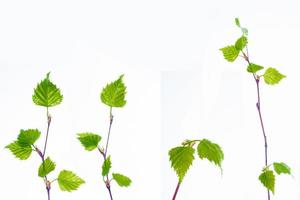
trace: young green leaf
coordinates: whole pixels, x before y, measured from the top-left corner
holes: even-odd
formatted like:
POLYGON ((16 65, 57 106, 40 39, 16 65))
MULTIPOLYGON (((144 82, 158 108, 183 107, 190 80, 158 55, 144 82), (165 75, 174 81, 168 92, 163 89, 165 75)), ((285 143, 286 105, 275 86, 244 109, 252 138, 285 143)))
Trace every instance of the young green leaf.
POLYGON ((195 150, 191 147, 175 147, 169 151, 169 159, 171 162, 171 166, 173 167, 177 174, 180 182, 182 181, 190 166, 191 166, 194 159, 194 154, 195 150))
POLYGON ((275 162, 273 164, 275 172, 279 175, 282 173, 285 174, 291 174, 291 170, 289 166, 286 164, 282 162, 279 163, 275 162))
POLYGON ((90 133, 79 133, 77 138, 80 142, 85 148, 87 151, 91 151, 98 147, 98 143, 100 142, 101 138, 102 137, 96 134, 90 133))
POLYGON ((116 181, 119 186, 124 187, 128 187, 131 183, 132 182, 130 178, 121 174, 117 173, 113 173, 112 175, 114 180, 116 181))
POLYGON ((237 40, 235 44, 235 48, 239 51, 240 51, 245 48, 248 42, 247 37, 243 36, 241 37, 237 40))
POLYGON ((260 70, 264 68, 265 67, 252 63, 251 62, 249 66, 248 64, 247 71, 250 73, 255 73, 260 70))
POLYGON ((81 184, 85 183, 85 181, 79 177, 74 173, 70 171, 66 170, 62 170, 59 175, 57 179, 59 186, 62 191, 66 191, 70 192, 79 188, 81 184))
POLYGON ((46 78, 40 82, 34 90, 34 93, 32 97, 33 102, 37 105, 47 107, 52 107, 57 105, 61 103, 63 99, 63 97, 60 91, 55 84, 52 83, 49 78, 50 74, 50 71, 46 76, 46 78))
POLYGON ((279 83, 281 80, 282 79, 286 77, 286 76, 282 74, 277 70, 274 68, 268 68, 265 72, 263 76, 264 76, 264 79, 267 84, 273 85, 279 83))
POLYGON ((239 18, 235 18, 235 22, 238 27, 241 27, 240 23, 239 18))
POLYGON ((206 139, 204 139, 200 141, 197 148, 199 157, 202 159, 206 158, 207 159, 211 162, 215 163, 217 165, 221 168, 221 165, 224 158, 224 156, 223 152, 221 148, 218 144, 213 143, 210 141, 206 139))
POLYGON ((56 165, 48 156, 47 158, 39 167, 38 172, 38 176, 43 177, 44 177, 50 173, 51 172, 55 170, 56 165))
POLYGON ((18 141, 15 141, 5 147, 7 148, 18 158, 21 160, 25 160, 29 158, 32 152, 32 148, 29 146, 21 146, 18 141))
POLYGON ((105 89, 104 87, 101 93, 101 101, 105 104, 111 107, 123 107, 126 103, 125 97, 126 91, 126 87, 123 82, 123 76, 125 75, 121 75, 117 80, 106 85, 105 89))
POLYGON ((274 194, 275 190, 274 191, 275 187, 275 176, 272 170, 266 170, 264 171, 263 171, 259 177, 259 179, 264 186, 274 194))
POLYGON ((248 35, 248 31, 247 28, 242 27, 238 18, 235 18, 235 24, 238 25, 236 26, 240 28, 243 34, 243 35, 247 36, 248 35))
POLYGON ((231 45, 232 46, 228 46, 220 49, 222 52, 224 57, 227 61, 231 62, 235 61, 239 54, 239 50, 236 49, 235 46, 231 45))
POLYGON ((102 176, 107 176, 109 173, 111 166, 111 160, 109 155, 103 163, 102 168, 102 176))
POLYGON ((20 146, 26 147, 30 146, 29 147, 35 143, 39 138, 41 134, 39 130, 35 129, 30 129, 26 130, 20 130, 20 133, 18 137, 18 142, 20 146))

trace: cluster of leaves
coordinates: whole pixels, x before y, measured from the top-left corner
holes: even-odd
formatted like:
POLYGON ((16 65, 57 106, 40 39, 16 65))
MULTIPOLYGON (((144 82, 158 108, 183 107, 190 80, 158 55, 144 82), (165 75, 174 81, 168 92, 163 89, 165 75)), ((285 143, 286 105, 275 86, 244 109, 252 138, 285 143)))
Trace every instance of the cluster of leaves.
POLYGON ((224 156, 223 152, 221 148, 218 144, 212 142, 206 139, 201 139, 203 140, 187 140, 182 143, 182 145, 171 149, 169 152, 169 159, 171 163, 172 168, 174 169, 178 177, 180 183, 183 180, 188 170, 192 164, 194 159, 195 159, 194 155, 195 151, 194 146, 198 141, 197 152, 200 159, 206 159, 218 166, 219 166, 222 171, 222 169, 221 165, 224 158, 224 156))
POLYGON ((27 160, 30 156, 33 150, 34 150, 33 146, 34 144, 39 138, 41 134, 39 130, 35 129, 29 129, 27 130, 20 130, 20 134, 18 136, 17 140, 13 142, 6 146, 15 156, 21 160, 27 160))
MULTIPOLYGON (((225 47, 220 49, 222 52, 225 59, 230 62, 234 62, 238 56, 242 56, 244 58, 248 61, 247 72, 251 73, 256 75, 256 73, 263 69, 264 69, 264 67, 260 65, 253 63, 249 62, 249 61, 248 57, 244 51, 245 48, 247 48, 248 40, 248 30, 245 28, 241 27, 239 19, 236 18, 236 25, 240 28, 242 32, 242 36, 236 41, 234 45, 229 45, 225 47)), ((286 77, 286 76, 280 73, 277 69, 270 67, 265 70, 265 72, 260 75, 257 76, 259 77, 263 77, 265 81, 266 84, 273 85, 279 83, 282 79, 286 77)))
POLYGON ((278 163, 279 162, 274 162, 273 164, 268 166, 263 169, 261 175, 260 173, 259 179, 264 186, 274 194, 275 192, 275 177, 274 170, 278 175, 283 174, 287 174, 291 175, 291 171, 290 167, 286 164, 282 162, 278 163), (271 169, 269 169, 273 166, 274 171, 271 169))
MULTIPOLYGON (((122 187, 128 187, 131 183, 131 179, 126 176, 119 173, 111 173, 112 178, 109 178, 110 173, 112 165, 111 156, 107 156, 104 147, 100 147, 99 144, 102 138, 101 136, 94 133, 86 132, 84 133, 78 133, 78 139, 85 149, 85 150, 89 151, 98 150, 103 156, 104 160, 102 166, 102 174, 105 184, 110 184, 110 181, 115 180, 118 185, 122 187)), ((110 83, 105 86, 102 90, 100 97, 101 101, 106 105, 110 107, 110 116, 113 117, 111 111, 112 107, 121 107, 125 106, 126 102, 125 98, 126 92, 126 87, 123 81, 123 74, 117 80, 110 83)), ((112 117, 111 121, 112 124, 112 117)))
MULTIPOLYGON (((222 52, 225 59, 230 62, 234 62, 238 56, 242 57, 246 60, 248 64, 247 68, 247 72, 251 73, 254 77, 258 84, 260 77, 263 77, 266 84, 273 85, 279 83, 282 79, 286 77, 286 76, 282 74, 276 69, 271 67, 267 68, 263 74, 258 75, 257 73, 264 69, 264 67, 260 65, 253 63, 249 61, 248 50, 247 43, 248 45, 248 30, 242 27, 238 18, 236 18, 235 21, 236 25, 240 28, 242 32, 242 36, 236 41, 234 45, 230 45, 220 49, 222 52), (246 52, 243 51, 246 47, 246 52)), ((289 166, 282 162, 280 163, 274 163, 265 167, 259 177, 259 179, 264 186, 274 194, 275 184, 275 177, 274 172, 269 168, 272 166, 278 175, 282 173, 291 174, 291 170, 290 170, 289 166)))
MULTIPOLYGON (((56 169, 56 164, 48 157, 44 160, 45 156, 39 149, 35 144, 40 137, 42 133, 37 129, 28 129, 26 130, 20 130, 17 140, 13 142, 6 146, 12 153, 17 158, 21 160, 27 160, 31 155, 32 151, 36 151, 41 158, 42 158, 42 162, 38 169, 38 176, 45 180, 45 177, 56 169)), ((63 97, 60 91, 55 84, 52 83, 49 78, 50 74, 48 73, 45 79, 40 82, 34 90, 34 93, 32 97, 33 101, 36 105, 46 107, 48 113, 48 108, 55 106, 61 103, 63 99, 63 97)), ((59 174, 57 178, 53 179, 58 181, 59 186, 62 191, 72 191, 77 189, 80 185, 84 183, 84 180, 79 177, 74 173, 70 171, 66 170, 62 170, 59 174)))
MULTIPOLYGON (((94 151, 92 150, 98 149, 103 152, 104 152, 102 147, 102 150, 99 145, 98 147, 100 140, 101 142, 101 136, 98 135, 93 133, 79 133, 78 135, 78 139, 85 149, 85 150, 90 151, 94 151)), ((121 174, 117 173, 112 173, 113 180, 115 180, 119 186, 126 186, 126 187, 130 185, 131 181, 129 178, 121 174)), ((102 168, 102 174, 103 178, 104 178, 109 175, 112 166, 111 157, 109 156, 103 161, 102 168)))

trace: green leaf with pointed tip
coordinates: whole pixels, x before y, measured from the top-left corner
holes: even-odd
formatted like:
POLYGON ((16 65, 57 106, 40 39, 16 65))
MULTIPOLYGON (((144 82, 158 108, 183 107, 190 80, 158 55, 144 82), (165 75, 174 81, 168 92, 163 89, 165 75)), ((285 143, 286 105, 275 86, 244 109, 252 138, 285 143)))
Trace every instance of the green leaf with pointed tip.
POLYGON ((247 37, 243 36, 241 37, 237 40, 235 44, 235 48, 240 51, 241 50, 245 48, 248 42, 247 37))
POLYGON ((273 85, 279 83, 281 80, 282 79, 286 77, 286 76, 280 73, 277 69, 273 68, 268 68, 265 72, 263 76, 264 76, 264 79, 267 84, 273 85))
POLYGON ((249 66, 248 64, 247 71, 250 73, 255 73, 260 70, 264 68, 265 67, 252 63, 251 62, 249 66))
POLYGON ((105 104, 111 107, 123 107, 126 103, 125 97, 126 91, 126 87, 124 83, 123 82, 123 76, 125 75, 121 75, 117 80, 106 85, 103 89, 101 93, 101 101, 105 104))
POLYGON ((27 147, 33 145, 36 141, 37 140, 38 140, 41 134, 39 130, 35 129, 29 129, 25 130, 20 130, 20 134, 18 136, 18 142, 20 146, 27 147))
POLYGON ((107 176, 109 173, 111 166, 111 160, 109 155, 103 163, 102 168, 102 176, 107 176))
POLYGON ((39 166, 38 175, 38 176, 43 177, 44 177, 50 173, 51 172, 55 170, 56 165, 48 156, 47 159, 39 166))
POLYGON ((21 146, 18 141, 15 141, 5 147, 7 148, 18 158, 21 160, 27 160, 30 156, 32 152, 32 148, 29 146, 21 146))
POLYGON ((62 170, 59 175, 57 179, 59 186, 62 191, 66 191, 70 192, 79 188, 81 184, 85 183, 85 181, 79 177, 74 173, 70 171, 66 170, 62 170))
POLYGON ((171 165, 174 169, 177 174, 178 177, 180 182, 182 181, 190 166, 191 166, 194 159, 194 154, 195 150, 191 147, 187 146, 189 147, 178 147, 172 148, 169 152, 169 160, 171 161, 171 165))
POLYGON ((259 179, 264 186, 274 194, 275 190, 275 176, 272 170, 268 170, 268 169, 264 171, 263 171, 259 177, 259 179))
POLYGON ((235 18, 235 24, 239 27, 241 27, 240 23, 239 18, 235 18))
POLYGON ((275 162, 274 161, 273 166, 275 171, 279 176, 281 173, 286 174, 291 174, 291 170, 289 166, 286 164, 282 162, 279 163, 275 162))
POLYGON ((98 147, 98 143, 100 142, 101 138, 102 137, 96 134, 90 133, 79 133, 77 138, 80 142, 85 148, 87 151, 91 151, 98 147))
POLYGON ((204 139, 200 141, 197 148, 199 157, 202 159, 206 158, 207 159, 211 162, 212 162, 221 168, 221 165, 224 158, 224 155, 222 150, 220 146, 206 139, 204 139))
POLYGON ((128 187, 131 183, 132 182, 130 178, 121 174, 117 173, 113 173, 112 175, 114 180, 116 181, 119 186, 124 187, 128 187))
POLYGON ((235 46, 231 45, 232 46, 227 46, 223 48, 219 49, 222 51, 224 57, 227 61, 231 62, 235 61, 239 54, 239 50, 236 49, 235 46))
POLYGON ((39 83, 37 85, 35 89, 34 88, 34 93, 32 97, 33 102, 37 105, 47 107, 52 107, 57 105, 61 103, 63 99, 63 97, 60 91, 60 89, 58 89, 56 85, 51 82, 49 76, 50 78, 50 74, 49 72, 46 76, 46 78, 39 83))

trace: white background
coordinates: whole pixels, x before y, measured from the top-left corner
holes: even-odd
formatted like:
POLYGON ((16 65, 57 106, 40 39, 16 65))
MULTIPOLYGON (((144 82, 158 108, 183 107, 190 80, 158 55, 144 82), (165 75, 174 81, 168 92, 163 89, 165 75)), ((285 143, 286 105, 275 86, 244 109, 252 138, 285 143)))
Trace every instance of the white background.
MULTIPOLYGON (((107 194, 102 184, 97 180, 100 162, 96 152, 85 152, 75 138, 75 134, 80 131, 95 131, 104 136, 107 130, 107 108, 99 102, 99 93, 104 84, 117 78, 119 74, 125 73, 125 81, 128 86, 128 105, 122 109, 115 109, 116 123, 113 127, 111 149, 114 169, 130 176, 134 181, 132 187, 125 189, 114 187, 116 199, 171 199, 176 183, 175 173, 171 170, 167 155, 168 150, 187 138, 209 138, 220 144, 225 150, 224 173, 222 177, 218 169, 203 161, 195 161, 182 186, 178 198, 186 200, 201 199, 265 199, 265 191, 256 178, 263 164, 263 142, 255 107, 255 90, 253 81, 245 71, 245 63, 241 61, 231 64, 223 59, 218 49, 235 41, 240 35, 233 22, 234 17, 239 16, 243 25, 249 28, 249 47, 251 59, 259 64, 275 67, 288 76, 279 86, 262 86, 263 110, 270 147, 270 161, 286 161, 293 168, 294 178, 280 176, 276 185, 276 195, 273 199, 300 200, 299 128, 298 123, 299 103, 299 75, 300 18, 298 1, 215 1, 171 1, 163 0, 142 1, 138 0, 120 1, 64 1, 2 0, 0 4, 0 100, 0 146, 4 146, 15 139, 20 128, 38 128, 45 131, 45 110, 33 105, 31 99, 33 87, 48 71, 52 71, 52 79, 62 90, 65 98, 62 104, 51 111, 53 117, 48 152, 57 163, 58 169, 67 168, 75 171, 88 182, 74 194, 62 193, 53 187, 53 199, 107 199, 107 194)), ((0 155, 1 168, 0 175, 1 199, 45 199, 45 193, 35 171, 40 161, 35 156, 24 162, 14 159, 7 150, 1 150, 0 155)))

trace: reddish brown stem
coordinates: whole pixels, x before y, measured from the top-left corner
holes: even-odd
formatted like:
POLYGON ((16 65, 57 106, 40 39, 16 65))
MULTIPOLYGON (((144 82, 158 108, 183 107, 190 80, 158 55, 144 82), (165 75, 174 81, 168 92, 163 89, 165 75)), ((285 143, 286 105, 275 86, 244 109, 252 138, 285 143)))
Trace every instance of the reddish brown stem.
MULTIPOLYGON (((260 88, 259 85, 260 79, 258 78, 256 78, 257 94, 257 101, 256 106, 258 111, 260 122, 261 127, 264 139, 265 161, 265 165, 267 168, 268 164, 268 149, 267 138, 264 126, 261 110, 260 92, 260 88)), ((267 190, 268 200, 270 200, 270 192, 271 191, 267 190)))
MULTIPOLYGON (((50 117, 48 110, 48 106, 47 108, 47 127, 45 143, 44 145, 43 152, 41 152, 41 151, 38 147, 34 146, 33 146, 35 150, 38 154, 40 157, 42 161, 42 164, 45 172, 45 155, 48 142, 48 138, 51 122, 51 115, 50 117)), ((47 176, 46 176, 42 179, 44 179, 44 182, 46 186, 46 188, 48 200, 50 200, 50 196, 51 184, 48 180, 47 176)))
MULTIPOLYGON (((256 83, 257 95, 257 101, 256 105, 259 116, 260 122, 261 127, 264 139, 264 145, 265 163, 266 168, 268 165, 268 149, 267 138, 264 126, 261 110, 261 104, 260 91, 260 87, 259 82, 260 84, 260 78, 254 73, 252 73, 254 79, 256 83)), ((250 60, 249 59, 248 48, 246 45, 247 53, 242 52, 244 58, 249 65, 251 64, 250 60)), ((270 197, 270 192, 267 188, 267 192, 268 200, 272 199, 270 197)))
POLYGON ((181 183, 179 180, 178 183, 176 187, 175 192, 174 192, 172 200, 175 200, 180 187, 181 183))
MULTIPOLYGON (((105 149, 103 150, 98 147, 98 150, 103 157, 104 161, 104 164, 107 158, 107 155, 109 142, 111 130, 113 122, 112 107, 110 107, 109 122, 109 126, 108 135, 106 143, 105 149)), ((113 198, 111 188, 110 181, 108 175, 106 175, 105 179, 106 179, 105 181, 106 187, 109 193, 110 197, 111 200, 113 200, 113 198)))

